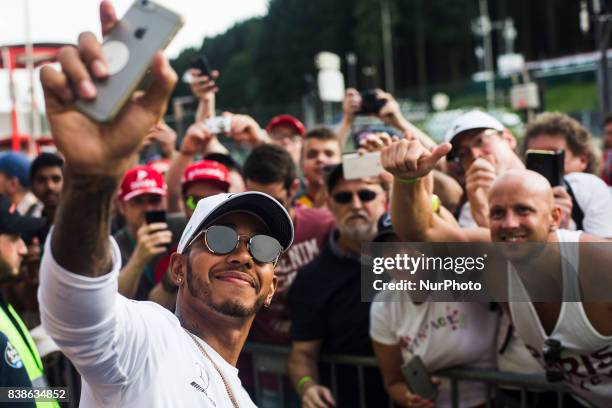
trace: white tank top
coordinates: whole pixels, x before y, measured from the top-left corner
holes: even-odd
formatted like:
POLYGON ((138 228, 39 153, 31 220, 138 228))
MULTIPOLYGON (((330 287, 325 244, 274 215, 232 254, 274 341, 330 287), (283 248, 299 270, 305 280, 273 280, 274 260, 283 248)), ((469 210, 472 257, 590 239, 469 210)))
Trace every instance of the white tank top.
MULTIPOLYGON (((581 302, 562 302, 558 319, 551 335, 547 336, 534 307, 531 302, 509 302, 514 327, 526 346, 542 366, 546 366, 542 354, 544 343, 548 338, 559 340, 563 348, 561 359, 565 384, 576 394, 597 407, 612 407, 612 336, 603 336, 594 329, 587 317, 581 302)), ((568 262, 562 263, 563 299, 579 299, 579 286, 577 273, 579 264, 579 245, 560 245, 561 254, 568 262), (567 263, 572 267, 566 268, 567 263)), ((513 267, 508 263, 508 279, 510 299, 528 299, 528 293, 513 267)), ((557 230, 558 242, 579 242, 581 231, 557 230)))

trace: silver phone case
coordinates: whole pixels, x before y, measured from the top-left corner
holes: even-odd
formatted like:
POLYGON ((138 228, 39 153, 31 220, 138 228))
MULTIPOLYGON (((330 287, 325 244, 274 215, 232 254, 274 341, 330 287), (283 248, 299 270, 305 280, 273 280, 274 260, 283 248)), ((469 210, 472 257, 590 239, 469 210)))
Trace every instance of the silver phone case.
POLYGON ((144 0, 136 0, 124 16, 104 39, 103 44, 114 41, 124 44, 129 52, 127 61, 121 69, 102 81, 94 81, 97 89, 97 97, 91 101, 87 101, 80 99, 75 102, 75 106, 81 111, 98 122, 107 122, 113 119, 121 109, 143 79, 152 61, 153 56, 157 51, 166 47, 184 23, 182 16, 153 2, 144 0), (136 32, 144 29, 144 33, 140 38, 136 38, 136 32))

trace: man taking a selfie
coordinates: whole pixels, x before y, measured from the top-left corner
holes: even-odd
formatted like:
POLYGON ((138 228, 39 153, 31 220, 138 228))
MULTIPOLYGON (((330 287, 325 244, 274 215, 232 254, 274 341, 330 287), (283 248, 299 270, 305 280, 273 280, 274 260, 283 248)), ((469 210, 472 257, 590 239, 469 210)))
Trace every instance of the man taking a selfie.
MULTIPOLYGON (((80 35, 78 47, 64 47, 59 54, 63 72, 44 66, 41 74, 49 122, 58 147, 66 159, 65 195, 56 215, 56 222, 43 258, 39 296, 43 325, 82 375, 81 407, 192 407, 196 406, 239 407, 254 406, 239 382, 235 365, 257 310, 271 301, 276 285, 274 266, 280 254, 290 246, 293 239, 293 226, 285 209, 271 197, 260 193, 222 194, 201 200, 185 230, 171 262, 172 276, 179 288, 175 316, 154 303, 130 301, 117 293, 117 278, 120 267, 120 253, 113 239, 109 239, 111 202, 123 174, 149 128, 162 117, 177 77, 162 53, 156 53, 151 66, 152 82, 145 95, 129 100, 115 119, 101 126, 76 110, 70 102, 74 99, 68 83, 78 84, 76 97, 95 100, 97 90, 91 78, 104 78, 108 72, 98 40, 89 32, 80 35)), ((106 34, 118 23, 110 2, 102 1, 101 6, 102 31, 106 34)))

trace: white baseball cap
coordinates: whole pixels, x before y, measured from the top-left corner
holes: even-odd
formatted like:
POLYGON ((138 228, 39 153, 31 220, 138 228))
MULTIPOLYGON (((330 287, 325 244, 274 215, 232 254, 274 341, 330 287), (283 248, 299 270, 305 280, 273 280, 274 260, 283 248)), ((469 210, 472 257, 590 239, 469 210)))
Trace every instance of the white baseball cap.
POLYGON ((232 212, 240 212, 251 213, 258 217, 268 226, 271 236, 279 241, 283 251, 287 250, 293 242, 294 236, 294 230, 291 218, 285 208, 275 199, 265 193, 251 191, 240 193, 223 193, 204 198, 199 201, 194 212, 182 234, 177 250, 180 255, 188 247, 199 232, 211 222, 223 215, 232 212))
MULTIPOLYGON (((465 131, 476 129, 492 129, 502 132, 504 129, 504 125, 492 116, 484 112, 477 110, 473 110, 458 117, 452 122, 450 127, 447 131, 444 138, 446 143, 451 143, 456 136, 465 131)), ((449 154, 451 157, 452 150, 449 154)))

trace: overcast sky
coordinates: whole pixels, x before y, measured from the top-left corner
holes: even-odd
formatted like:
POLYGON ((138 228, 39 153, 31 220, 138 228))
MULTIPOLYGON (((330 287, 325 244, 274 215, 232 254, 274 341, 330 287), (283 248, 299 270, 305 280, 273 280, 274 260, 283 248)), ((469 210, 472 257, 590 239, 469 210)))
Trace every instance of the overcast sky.
MULTIPOLYGON (((155 0, 183 15, 186 23, 166 50, 170 57, 175 57, 182 49, 192 46, 201 46, 203 37, 215 35, 224 31, 235 23, 253 16, 260 16, 266 14, 268 0, 155 0)), ((32 38, 33 42, 75 42, 79 32, 87 30, 99 34, 99 0, 30 0, 32 38)), ((25 42, 25 0, 0 0, 0 15, 2 19, 0 26, 0 45, 25 42)), ((128 9, 133 0, 113 0, 119 18, 128 9)))

